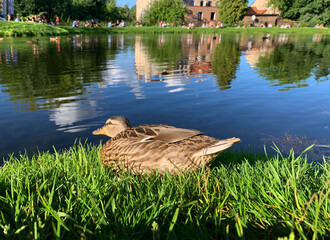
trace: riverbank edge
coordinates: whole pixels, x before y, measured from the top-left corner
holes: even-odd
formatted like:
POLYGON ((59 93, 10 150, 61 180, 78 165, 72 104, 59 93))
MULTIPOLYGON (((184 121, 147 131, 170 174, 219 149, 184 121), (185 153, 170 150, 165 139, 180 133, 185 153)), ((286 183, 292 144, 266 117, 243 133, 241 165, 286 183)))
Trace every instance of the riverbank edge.
POLYGON ((56 27, 40 23, 28 23, 10 22, 0 21, 0 37, 22 37, 45 36, 55 36, 68 35, 81 34, 124 33, 130 33, 134 34, 143 33, 157 34, 162 33, 196 33, 201 34, 203 33, 208 34, 231 33, 249 33, 254 34, 283 33, 290 34, 294 33, 315 34, 328 34, 330 33, 329 29, 301 28, 234 28, 230 27, 226 28, 202 28, 186 29, 178 27, 161 28, 157 27, 133 27, 117 28, 99 27, 95 28, 87 27, 75 28, 67 26, 62 26, 56 27))
POLYGON ((92 238, 97 239, 112 236, 111 239, 152 238, 188 239, 197 238, 207 239, 232 238, 263 239, 294 235, 304 239, 322 239, 327 237, 330 231, 327 224, 329 219, 330 163, 326 161, 322 164, 310 164, 304 156, 295 156, 293 152, 285 157, 276 147, 277 154, 269 157, 265 154, 255 154, 249 151, 239 151, 227 150, 217 158, 211 168, 172 176, 168 174, 161 176, 156 173, 140 176, 136 176, 129 172, 117 172, 104 168, 100 162, 100 146, 79 143, 69 149, 51 154, 47 152, 37 154, 30 158, 24 155, 17 158, 11 157, 0 169, 0 239, 16 238, 20 239, 51 238, 69 239, 76 238, 92 238))

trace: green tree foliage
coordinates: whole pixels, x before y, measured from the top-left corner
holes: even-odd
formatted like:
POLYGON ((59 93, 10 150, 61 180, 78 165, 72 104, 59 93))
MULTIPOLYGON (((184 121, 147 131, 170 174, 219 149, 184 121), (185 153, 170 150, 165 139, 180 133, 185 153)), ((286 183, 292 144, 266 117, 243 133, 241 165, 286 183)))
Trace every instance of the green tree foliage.
POLYGON ((216 48, 214 52, 211 64, 212 68, 212 72, 218 77, 217 81, 221 91, 222 90, 229 89, 231 81, 236 78, 236 73, 239 66, 241 53, 239 47, 239 46, 236 42, 232 40, 233 35, 228 35, 230 36, 223 37, 221 42, 216 48))
MULTIPOLYGON (((273 6, 280 10, 281 14, 283 17, 287 17, 288 12, 290 12, 290 9, 291 11, 295 3, 296 2, 300 0, 268 0, 268 4, 269 6, 273 6)), ((292 12, 288 14, 290 15, 294 13, 292 12)))
POLYGON ((57 15, 63 20, 70 19, 78 19, 82 20, 87 19, 94 18, 102 20, 116 20, 118 19, 128 21, 134 21, 136 8, 135 6, 130 9, 126 4, 124 7, 118 7, 116 4, 116 0, 15 0, 15 9, 16 13, 22 16, 28 16, 33 14, 37 15, 41 13, 45 13, 48 20, 54 20, 57 15))
POLYGON ((128 7, 128 5, 124 5, 124 7, 118 7, 116 6, 116 2, 115 0, 111 0, 106 3, 106 11, 107 15, 106 16, 106 20, 110 20, 114 21, 119 20, 123 20, 129 22, 134 22, 136 19, 136 5, 135 5, 131 8, 128 7))
POLYGON ((328 0, 299 0, 299 2, 302 2, 300 6, 301 6, 299 13, 300 13, 300 17, 299 19, 300 21, 309 22, 321 23, 326 24, 330 24, 330 1, 328 0))
POLYGON ((172 1, 164 0, 159 0, 154 2, 144 15, 143 20, 144 23, 149 24, 156 24, 157 22, 162 20, 172 24, 178 24, 182 22, 184 18, 184 16, 187 12, 188 9, 182 0, 170 0, 172 1))
POLYGON ((246 0, 222 0, 221 2, 220 0, 219 11, 219 18, 222 22, 232 24, 236 23, 243 18, 243 17, 247 10, 248 1, 246 0))
POLYGON ((289 19, 302 21, 306 22, 319 23, 330 24, 330 0, 269 0, 269 5, 273 5, 281 11, 282 16, 289 19))

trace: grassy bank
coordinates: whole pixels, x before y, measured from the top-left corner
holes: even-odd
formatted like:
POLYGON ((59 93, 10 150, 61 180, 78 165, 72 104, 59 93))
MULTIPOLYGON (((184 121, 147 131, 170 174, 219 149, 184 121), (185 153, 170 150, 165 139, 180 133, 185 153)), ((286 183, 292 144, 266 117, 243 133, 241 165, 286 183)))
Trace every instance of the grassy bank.
POLYGON ((46 24, 28 23, 24 23, 10 22, 0 21, 0 36, 12 36, 16 37, 27 36, 49 36, 75 34, 91 34, 114 33, 200 33, 249 33, 253 34, 258 33, 301 33, 312 34, 316 33, 329 34, 330 32, 328 29, 302 28, 280 29, 282 28, 226 28, 222 29, 212 28, 205 28, 185 29, 178 27, 163 28, 155 27, 134 27, 116 28, 100 27, 94 28, 88 27, 74 28, 67 26, 54 27, 46 24))
POLYGON ((29 159, 25 156, 10 159, 0 170, 0 239, 48 239, 52 238, 75 239, 181 239, 267 239, 285 236, 292 234, 303 239, 324 239, 330 233, 329 224, 330 163, 325 163, 319 166, 308 164, 304 158, 291 155, 285 158, 280 155, 268 158, 262 155, 257 156, 248 152, 237 152, 227 151, 220 156, 210 170, 205 170, 173 176, 168 175, 160 176, 156 174, 138 177, 129 173, 108 171, 101 166, 99 158, 100 147, 78 145, 64 152, 52 154, 42 153, 29 159))
POLYGON ((253 34, 258 33, 300 33, 311 34, 318 33, 329 34, 330 32, 328 29, 303 28, 291 28, 287 29, 279 28, 235 28, 233 27, 220 29, 218 28, 202 28, 200 27, 192 29, 186 29, 178 27, 161 28, 157 27, 136 27, 114 28, 101 27, 95 28, 80 28, 64 27, 60 27, 66 30, 71 34, 96 33, 199 33, 197 34, 206 33, 249 33, 253 34))
POLYGON ((8 22, 4 21, 0 21, 0 36, 20 37, 25 36, 48 36, 63 35, 68 34, 68 31, 64 29, 51 26, 47 25, 48 24, 30 23, 8 22))

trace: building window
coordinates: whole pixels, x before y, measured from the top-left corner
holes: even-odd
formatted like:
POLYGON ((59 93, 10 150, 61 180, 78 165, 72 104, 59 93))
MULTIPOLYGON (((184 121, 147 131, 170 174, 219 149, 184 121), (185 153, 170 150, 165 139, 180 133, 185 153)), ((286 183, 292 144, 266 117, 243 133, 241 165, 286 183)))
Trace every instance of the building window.
POLYGON ((190 1, 190 6, 194 6, 195 5, 195 1, 190 1))
POLYGON ((210 20, 215 20, 215 12, 211 12, 211 15, 210 20))
POLYGON ((201 1, 200 4, 200 6, 204 6, 204 1, 201 1))
POLYGON ((208 1, 206 5, 207 6, 211 6, 212 2, 210 1, 208 1))
POLYGON ((220 5, 220 1, 217 1, 216 4, 217 7, 221 6, 220 5))
POLYGON ((202 12, 198 12, 197 20, 198 18, 198 20, 202 20, 203 14, 202 12))

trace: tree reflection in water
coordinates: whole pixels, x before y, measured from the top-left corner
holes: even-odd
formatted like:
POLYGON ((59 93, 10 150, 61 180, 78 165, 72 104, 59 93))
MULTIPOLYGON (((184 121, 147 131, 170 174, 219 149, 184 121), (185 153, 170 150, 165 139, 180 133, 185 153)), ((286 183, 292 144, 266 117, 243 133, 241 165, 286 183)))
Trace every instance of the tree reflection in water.
POLYGON ((51 109, 59 107, 61 104, 79 100, 86 91, 86 84, 93 82, 98 82, 101 78, 100 66, 104 66, 107 58, 105 52, 106 45, 99 43, 99 36, 88 37, 78 36, 73 37, 72 43, 63 39, 60 48, 56 42, 37 45, 26 45, 11 43, 0 48, 0 84, 6 87, 1 91, 8 93, 10 100, 15 102, 21 110, 27 110, 34 111, 40 109, 51 109), (98 54, 95 54, 96 48, 98 54))
POLYGON ((217 80, 220 90, 230 89, 230 84, 235 77, 236 79, 236 73, 239 66, 241 52, 238 43, 234 39, 232 35, 228 35, 221 38, 221 42, 216 48, 213 54, 212 62, 211 64, 212 68, 212 72, 217 76, 217 80))
POLYGON ((308 42, 295 42, 276 46, 274 50, 264 56, 260 56, 256 68, 262 78, 275 83, 271 86, 283 86, 280 90, 284 91, 296 88, 304 87, 308 86, 307 80, 314 74, 315 81, 323 81, 328 79, 330 64, 330 47, 326 40, 315 42, 310 41, 308 42))

